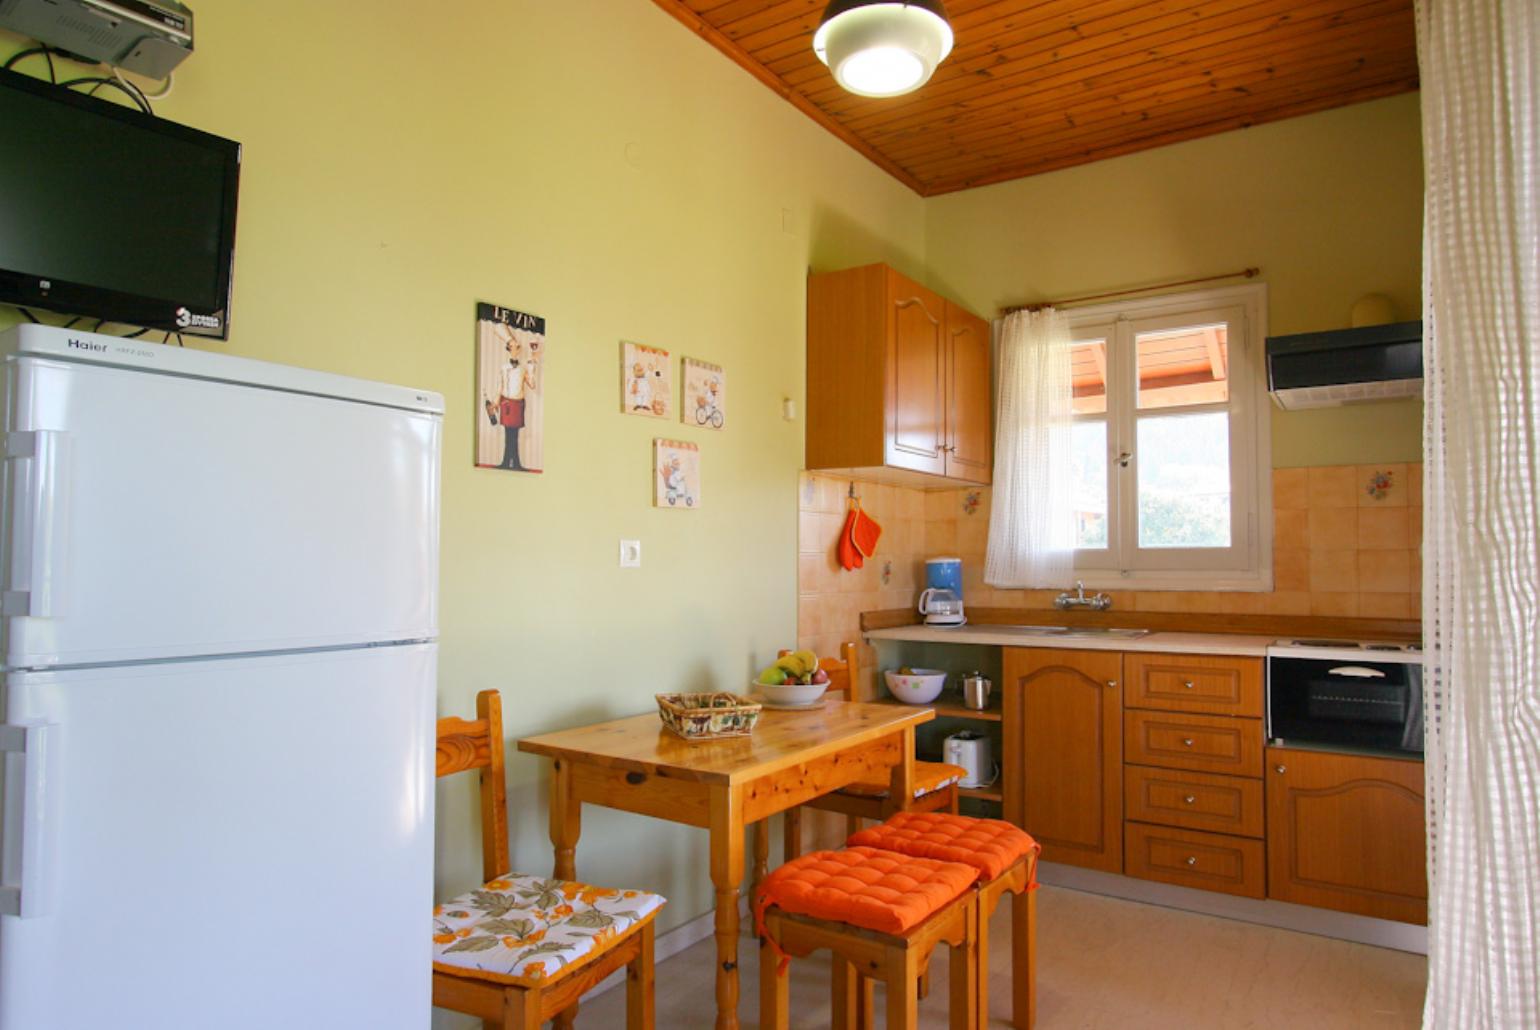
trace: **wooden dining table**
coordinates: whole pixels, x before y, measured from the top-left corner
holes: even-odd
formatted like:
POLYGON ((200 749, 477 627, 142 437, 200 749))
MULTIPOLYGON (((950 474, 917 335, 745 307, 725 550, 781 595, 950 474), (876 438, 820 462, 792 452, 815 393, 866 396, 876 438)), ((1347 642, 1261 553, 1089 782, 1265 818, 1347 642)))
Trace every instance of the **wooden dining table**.
POLYGON ((909 798, 912 789, 915 727, 936 717, 931 709, 830 700, 810 710, 764 710, 752 735, 704 742, 686 741, 663 728, 656 712, 518 740, 518 750, 552 759, 550 834, 555 854, 554 877, 576 880, 575 855, 581 828, 581 806, 587 802, 709 830, 710 872, 715 892, 717 1030, 737 1028, 739 897, 745 871, 744 835, 746 827, 881 770, 891 770, 890 798, 909 798))

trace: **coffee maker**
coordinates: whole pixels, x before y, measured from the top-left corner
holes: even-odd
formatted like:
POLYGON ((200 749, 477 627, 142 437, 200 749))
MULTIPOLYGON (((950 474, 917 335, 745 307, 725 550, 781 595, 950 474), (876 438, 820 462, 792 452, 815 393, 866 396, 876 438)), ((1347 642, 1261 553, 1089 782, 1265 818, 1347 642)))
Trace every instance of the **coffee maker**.
POLYGON ((944 626, 960 626, 966 623, 963 602, 961 560, 953 557, 932 558, 926 561, 926 588, 920 595, 918 609, 927 625, 944 626))

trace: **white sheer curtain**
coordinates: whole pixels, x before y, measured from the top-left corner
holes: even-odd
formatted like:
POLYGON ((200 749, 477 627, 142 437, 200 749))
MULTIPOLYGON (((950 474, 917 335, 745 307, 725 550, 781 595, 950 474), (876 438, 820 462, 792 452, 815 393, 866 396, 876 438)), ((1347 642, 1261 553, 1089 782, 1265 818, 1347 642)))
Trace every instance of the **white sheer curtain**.
POLYGON ((1071 339, 1065 315, 1051 308, 1036 312, 1020 311, 1007 315, 999 327, 997 420, 991 513, 984 574, 985 583, 1002 588, 1039 588, 1065 585, 1072 567, 1074 540, 1072 493, 1072 414, 1071 339))
POLYGON ((1540 1026, 1540 557, 1540 195, 1540 5, 1533 0, 1417 0, 1426 186, 1424 261, 1426 414, 1424 624, 1429 687, 1427 761, 1430 898, 1429 982, 1423 1025, 1430 1028, 1512 1028, 1540 1026))

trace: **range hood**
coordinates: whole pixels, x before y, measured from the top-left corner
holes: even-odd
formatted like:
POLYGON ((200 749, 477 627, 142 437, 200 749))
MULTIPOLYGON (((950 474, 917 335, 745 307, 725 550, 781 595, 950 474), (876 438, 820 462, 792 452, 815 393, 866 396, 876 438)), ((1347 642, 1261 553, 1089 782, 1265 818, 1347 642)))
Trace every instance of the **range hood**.
POLYGON ((1348 403, 1422 396, 1422 322, 1407 322, 1267 338, 1266 345, 1269 390, 1279 407, 1290 410, 1335 406, 1348 403))

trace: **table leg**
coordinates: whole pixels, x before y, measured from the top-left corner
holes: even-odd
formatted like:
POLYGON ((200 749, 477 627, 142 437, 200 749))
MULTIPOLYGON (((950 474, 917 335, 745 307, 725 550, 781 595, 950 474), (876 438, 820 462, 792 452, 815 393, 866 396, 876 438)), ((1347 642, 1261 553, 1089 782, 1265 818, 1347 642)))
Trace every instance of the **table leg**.
POLYGON ((753 860, 753 870, 750 882, 751 888, 751 901, 758 887, 768 875, 769 833, 769 822, 767 818, 755 823, 752 828, 753 860))
POLYGON ((550 800, 549 831, 554 850, 554 878, 564 880, 575 880, 575 850, 581 830, 581 804, 573 796, 571 770, 569 761, 557 759, 554 763, 550 800))
POLYGON ((710 871, 715 890, 715 936, 717 948, 716 994, 717 1004, 716 1030, 738 1030, 737 1008, 739 993, 738 957, 739 895, 744 873, 742 787, 722 786, 713 789, 710 805, 710 871))
POLYGON ((888 801, 885 807, 884 818, 898 811, 907 810, 913 802, 915 731, 912 726, 905 726, 900 733, 902 759, 892 768, 888 801))

